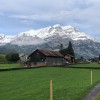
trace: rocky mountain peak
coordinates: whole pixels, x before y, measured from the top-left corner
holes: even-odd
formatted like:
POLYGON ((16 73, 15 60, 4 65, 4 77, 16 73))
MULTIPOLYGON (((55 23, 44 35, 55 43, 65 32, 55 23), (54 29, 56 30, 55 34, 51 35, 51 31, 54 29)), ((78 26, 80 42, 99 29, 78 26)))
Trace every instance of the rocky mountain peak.
MULTIPOLYGON (((14 36, 7 36, 3 34, 0 34, 0 47, 3 48, 4 45, 4 50, 6 46, 6 49, 11 50, 11 49, 16 51, 17 49, 17 52, 22 52, 20 53, 26 52, 30 53, 37 48, 50 49, 54 50, 57 49, 59 50, 60 46, 60 44, 64 44, 63 45, 65 49, 68 45, 69 41, 72 41, 75 52, 76 53, 85 57, 91 57, 98 56, 100 53, 100 39, 95 39, 94 37, 90 37, 86 34, 83 32, 81 32, 77 29, 71 26, 62 26, 58 24, 51 26, 48 27, 35 30, 31 30, 19 33, 18 35, 14 36)), ((2 49, 0 50, 2 51, 2 49)))
MULTIPOLYGON (((0 34, 0 43, 10 43, 15 44, 13 43, 20 44, 18 43, 17 42, 18 41, 19 43, 19 40, 22 45, 26 45, 26 43, 27 42, 28 42, 27 45, 28 43, 33 42, 35 41, 33 40, 37 41, 35 40, 39 41, 38 40, 40 41, 40 39, 46 42, 50 41, 52 37, 55 38, 53 37, 65 38, 69 38, 76 41, 79 40, 85 40, 90 39, 94 41, 95 40, 97 39, 90 38, 88 35, 84 34, 86 33, 81 32, 77 29, 72 26, 62 26, 58 24, 51 26, 48 27, 35 30, 31 30, 19 33, 18 35, 14 36, 5 36, 4 34, 0 34), (15 40, 16 42, 14 42, 15 40), (24 41, 25 41, 26 41, 25 43, 24 41), (31 40, 32 38, 32 41, 31 40), (28 41, 29 41, 31 41, 29 42, 28 41)), ((38 41, 37 43, 39 43, 38 41)))

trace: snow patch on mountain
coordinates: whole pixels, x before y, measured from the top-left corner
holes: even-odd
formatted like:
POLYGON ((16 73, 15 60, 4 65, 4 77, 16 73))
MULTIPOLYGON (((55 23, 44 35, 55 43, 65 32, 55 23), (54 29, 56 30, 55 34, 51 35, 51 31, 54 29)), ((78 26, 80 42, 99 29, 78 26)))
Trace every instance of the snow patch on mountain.
MULTIPOLYGON (((22 46, 20 45, 34 45, 46 43, 46 42, 51 41, 51 38, 57 37, 61 37, 62 39, 67 38, 69 38, 75 41, 82 40, 87 40, 89 39, 94 41, 95 40, 96 42, 96 39, 90 37, 83 32, 81 32, 77 29, 71 26, 61 26, 58 24, 51 26, 48 27, 35 30, 31 30, 19 33, 17 36, 7 36, 3 34, 0 34, 0 44, 4 44, 9 43, 18 45, 22 46)), ((99 40, 98 41, 99 43, 99 40)))
POLYGON ((0 45, 5 45, 6 43, 10 43, 14 38, 14 36, 6 35, 5 35, 1 33, 0 36, 0 45))

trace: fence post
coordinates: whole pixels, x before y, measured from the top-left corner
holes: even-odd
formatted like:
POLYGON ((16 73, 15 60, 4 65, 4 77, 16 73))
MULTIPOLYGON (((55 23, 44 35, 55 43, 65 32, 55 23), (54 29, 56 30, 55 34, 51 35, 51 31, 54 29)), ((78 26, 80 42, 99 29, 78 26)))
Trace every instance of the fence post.
POLYGON ((92 74, 93 74, 91 69, 91 86, 92 84, 93 79, 92 74))
POLYGON ((50 100, 53 100, 53 93, 52 84, 52 80, 50 80, 50 100))

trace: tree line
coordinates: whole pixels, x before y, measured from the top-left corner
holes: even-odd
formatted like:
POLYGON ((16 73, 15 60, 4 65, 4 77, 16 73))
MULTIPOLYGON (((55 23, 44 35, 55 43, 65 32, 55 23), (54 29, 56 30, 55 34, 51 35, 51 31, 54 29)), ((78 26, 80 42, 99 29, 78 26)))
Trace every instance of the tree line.
POLYGON ((15 63, 19 61, 20 60, 19 55, 18 53, 9 53, 5 54, 0 54, 0 63, 15 63))

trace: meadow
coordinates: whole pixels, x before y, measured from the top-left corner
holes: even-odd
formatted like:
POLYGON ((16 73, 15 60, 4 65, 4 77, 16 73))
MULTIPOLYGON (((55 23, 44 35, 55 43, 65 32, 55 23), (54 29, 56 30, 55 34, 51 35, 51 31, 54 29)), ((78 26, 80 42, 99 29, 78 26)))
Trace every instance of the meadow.
MULTIPOLYGON (((9 63, 3 63, 5 64, 0 64, 0 69, 15 68, 23 67, 20 65, 22 64, 16 63, 11 63, 13 64, 9 63)), ((100 67, 100 64, 96 63, 92 63, 88 64, 76 64, 68 66, 65 67, 100 67)))
POLYGON ((90 84, 90 72, 92 71, 85 69, 62 68, 52 67, 46 67, 42 68, 28 69, 23 70, 9 71, 0 72, 0 100, 50 100, 49 97, 49 83, 51 79, 53 82, 53 100, 82 100, 82 98, 86 95, 90 88, 92 88, 96 83, 100 82, 100 70, 93 70, 93 85, 90 84))
POLYGON ((11 68, 17 68, 21 66, 19 63, 3 63, 5 64, 0 64, 0 69, 4 69, 11 68))
POLYGON ((76 64, 70 66, 72 67, 100 67, 100 64, 96 63, 89 63, 87 64, 76 64))

